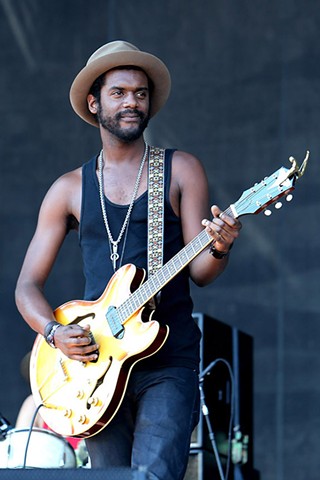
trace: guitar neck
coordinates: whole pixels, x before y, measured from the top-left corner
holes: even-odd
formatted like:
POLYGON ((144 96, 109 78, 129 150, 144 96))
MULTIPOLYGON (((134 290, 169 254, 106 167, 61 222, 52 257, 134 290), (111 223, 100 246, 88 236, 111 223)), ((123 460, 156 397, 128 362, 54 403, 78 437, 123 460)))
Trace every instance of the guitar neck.
MULTIPOLYGON (((212 237, 204 229, 180 251, 135 291, 117 308, 118 319, 123 323, 147 303, 152 298, 175 276, 184 268, 213 241, 212 237)), ((284 195, 293 190, 295 181, 302 176, 305 170, 309 155, 308 152, 300 168, 295 160, 292 156, 290 159, 292 166, 290 170, 282 167, 268 177, 242 193, 241 197, 235 203, 230 205, 223 213, 228 215, 234 218, 238 218, 244 215, 255 214, 259 213, 267 206, 271 204, 284 195)))
MULTIPOLYGON (((213 241, 212 237, 204 230, 203 230, 181 250, 175 255, 161 268, 128 297, 128 299, 120 305, 117 309, 119 317, 125 320, 136 312, 152 298, 168 283, 180 272, 213 241)), ((228 209, 223 212, 230 216, 234 216, 231 205, 228 209)))

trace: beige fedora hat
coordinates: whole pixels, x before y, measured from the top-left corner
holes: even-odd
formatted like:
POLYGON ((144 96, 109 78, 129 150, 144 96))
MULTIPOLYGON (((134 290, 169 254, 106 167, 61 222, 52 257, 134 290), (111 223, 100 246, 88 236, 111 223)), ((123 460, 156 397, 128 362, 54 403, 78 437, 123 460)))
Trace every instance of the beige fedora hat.
POLYGON ((102 74, 118 66, 136 66, 142 68, 153 84, 152 98, 150 116, 154 116, 163 106, 167 100, 170 92, 171 84, 170 74, 164 63, 157 57, 149 53, 141 51, 135 46, 125 41, 118 40, 106 44, 102 46, 91 55, 85 67, 80 71, 71 85, 70 94, 70 101, 73 108, 80 117, 87 122, 95 126, 99 126, 96 120, 88 108, 87 101, 87 96, 94 81, 102 74))

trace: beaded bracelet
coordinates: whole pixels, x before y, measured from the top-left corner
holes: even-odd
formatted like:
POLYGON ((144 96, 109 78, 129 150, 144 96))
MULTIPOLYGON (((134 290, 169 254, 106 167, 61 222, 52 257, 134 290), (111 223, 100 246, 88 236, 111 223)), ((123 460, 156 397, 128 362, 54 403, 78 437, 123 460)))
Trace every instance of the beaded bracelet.
POLYGON ((222 259, 228 255, 230 251, 233 246, 233 242, 230 246, 228 251, 226 252, 221 252, 216 249, 212 243, 210 246, 209 253, 215 258, 220 260, 221 259, 222 259))
POLYGON ((51 321, 45 326, 44 333, 44 337, 49 346, 53 348, 56 348, 54 341, 54 336, 55 332, 61 325, 61 324, 55 321, 51 321))

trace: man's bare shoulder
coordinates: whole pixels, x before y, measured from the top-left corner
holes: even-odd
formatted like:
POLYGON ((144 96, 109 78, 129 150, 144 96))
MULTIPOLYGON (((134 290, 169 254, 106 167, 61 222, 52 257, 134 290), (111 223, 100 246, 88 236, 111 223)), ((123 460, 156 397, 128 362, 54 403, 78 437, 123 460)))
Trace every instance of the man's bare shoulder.
POLYGON ((82 174, 82 170, 81 167, 68 172, 62 175, 52 184, 47 193, 42 204, 42 210, 50 210, 54 209, 57 214, 66 216, 73 215, 78 221, 80 216, 81 198, 82 174))
POLYGON ((195 155, 185 151, 180 150, 176 150, 173 154, 173 161, 177 163, 177 162, 182 163, 187 163, 192 165, 201 163, 198 157, 195 156, 195 155))
POLYGON ((173 155, 172 168, 173 179, 175 179, 179 182, 184 179, 186 181, 195 180, 196 178, 200 181, 205 181, 206 177, 205 171, 202 163, 199 158, 192 154, 184 151, 177 150, 173 155))
POLYGON ((51 188, 58 189, 65 189, 76 188, 81 186, 82 178, 82 171, 81 167, 80 167, 68 172, 67 172, 56 179, 57 180, 53 183, 51 188))
MULTIPOLYGON (((177 216, 181 215, 182 204, 185 205, 189 201, 195 204, 194 199, 195 195, 201 199, 202 204, 206 204, 207 200, 208 184, 205 171, 200 160, 193 154, 183 151, 178 150, 174 152, 172 160, 172 170, 170 186, 170 199, 171 205, 177 216)), ((191 207, 184 207, 185 210, 191 207)))

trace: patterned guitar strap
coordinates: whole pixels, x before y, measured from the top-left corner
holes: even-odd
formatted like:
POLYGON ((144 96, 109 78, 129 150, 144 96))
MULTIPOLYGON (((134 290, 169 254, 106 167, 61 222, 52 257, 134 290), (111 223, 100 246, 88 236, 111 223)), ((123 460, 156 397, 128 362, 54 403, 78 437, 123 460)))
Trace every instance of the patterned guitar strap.
MULTIPOLYGON (((148 277, 154 274, 157 270, 161 268, 163 264, 163 244, 164 222, 164 183, 165 149, 151 146, 150 148, 148 178, 148 277)), ((157 295, 157 302, 160 302, 160 291, 157 295)))

